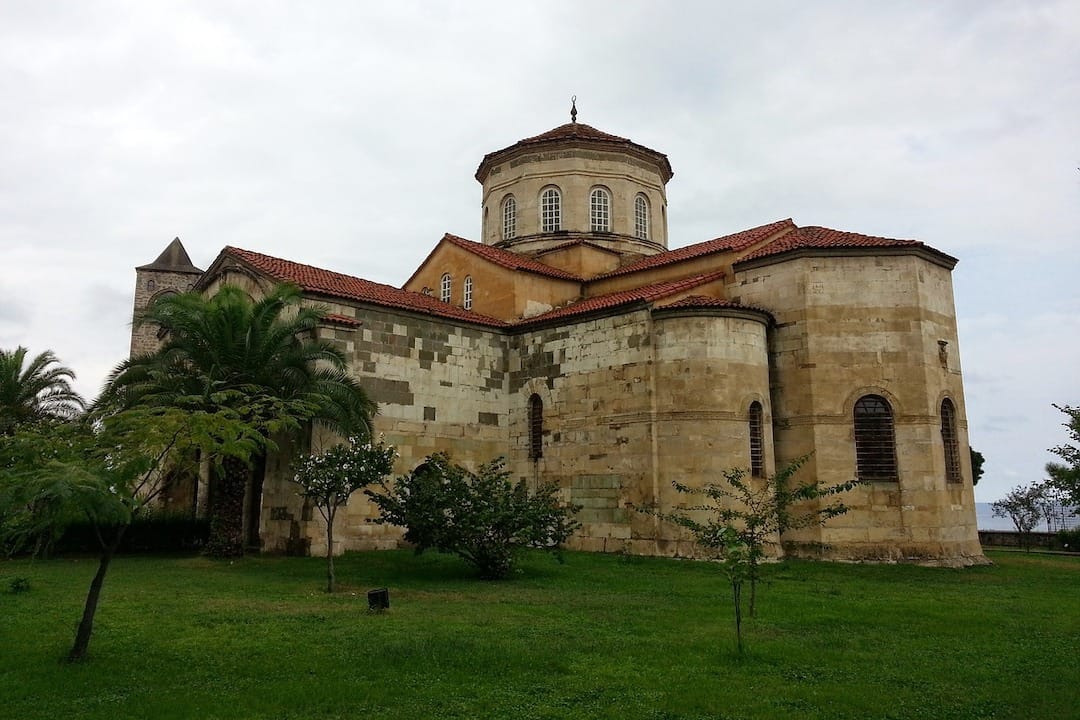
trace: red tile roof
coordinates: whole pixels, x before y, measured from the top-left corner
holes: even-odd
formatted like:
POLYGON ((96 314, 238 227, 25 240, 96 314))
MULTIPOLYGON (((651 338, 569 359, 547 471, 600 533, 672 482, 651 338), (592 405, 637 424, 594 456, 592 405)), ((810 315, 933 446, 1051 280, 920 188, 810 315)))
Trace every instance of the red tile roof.
POLYGON ((665 181, 669 180, 673 174, 670 163, 666 155, 636 143, 629 139, 607 133, 583 123, 572 122, 559 126, 541 134, 523 139, 514 144, 485 155, 476 172, 476 179, 482 183, 486 172, 499 158, 516 150, 553 143, 572 141, 578 141, 594 146, 599 145, 628 150, 647 156, 659 164, 665 181))
POLYGON ((581 282, 582 278, 569 272, 550 266, 520 254, 469 240, 450 234, 445 234, 443 240, 505 268, 538 274, 559 279, 581 282))
POLYGON ((332 324, 354 327, 360 326, 362 323, 354 318, 338 314, 331 313, 324 316, 323 320, 332 324))
POLYGON ((278 281, 294 283, 307 292, 394 308, 492 327, 505 327, 509 324, 499 319, 473 312, 438 300, 431 296, 403 290, 383 284, 233 247, 227 247, 221 252, 243 262, 278 281))
POLYGON ((757 312, 773 318, 771 311, 760 306, 743 304, 720 298, 697 295, 691 295, 671 303, 663 305, 661 309, 696 308, 724 308, 748 310, 757 312))
POLYGON ((665 308, 686 307, 747 307, 726 299, 699 295, 691 295, 671 303, 664 305, 665 308))
POLYGON ((612 254, 619 255, 618 251, 609 248, 592 241, 583 239, 575 239, 549 247, 537 253, 541 255, 573 247, 580 246, 588 247, 612 254))
POLYGON ((775 233, 795 230, 796 226, 790 218, 703 242, 649 256, 599 276, 595 279, 612 277, 655 268, 715 253, 738 252, 766 239, 775 233))
POLYGON ((931 248, 920 241, 903 239, 895 239, 871 236, 814 226, 798 228, 793 232, 784 235, 739 259, 739 262, 766 257, 800 249, 820 248, 825 249, 890 248, 922 248, 955 262, 954 258, 931 248))
POLYGON ((526 145, 570 138, 582 138, 622 144, 631 143, 629 139, 604 132, 584 123, 571 122, 557 127, 540 134, 520 140, 514 146, 526 145))
POLYGON ((719 271, 671 281, 656 283, 629 290, 614 292, 582 300, 550 311, 545 313, 518 321, 515 325, 527 325, 605 310, 637 302, 652 302, 724 277, 725 273, 719 271))

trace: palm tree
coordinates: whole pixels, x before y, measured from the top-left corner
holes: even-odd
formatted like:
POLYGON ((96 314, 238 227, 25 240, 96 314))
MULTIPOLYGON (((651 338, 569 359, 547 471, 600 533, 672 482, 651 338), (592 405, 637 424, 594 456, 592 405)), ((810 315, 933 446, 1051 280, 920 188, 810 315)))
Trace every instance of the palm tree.
POLYGON ((73 390, 70 383, 76 378, 73 370, 60 365, 53 351, 47 350, 37 355, 24 367, 28 350, 20 345, 14 351, 0 350, 0 434, 12 434, 18 426, 33 422, 71 419, 85 410, 85 403, 82 397, 73 390))
MULTIPOLYGON (((267 447, 271 446, 275 427, 299 428, 313 421, 345 436, 369 436, 377 407, 347 370, 345 355, 331 343, 314 338, 315 327, 325 314, 321 309, 302 306, 300 290, 292 285, 279 285, 262 300, 254 301, 238 287, 226 286, 210 298, 194 293, 164 296, 148 308, 139 322, 158 325, 166 340, 157 352, 134 357, 114 369, 97 408, 103 411, 136 405, 179 405, 208 411, 231 407, 262 428, 267 447)), ((243 501, 250 470, 248 464, 231 457, 212 459, 217 471, 211 484, 209 501, 210 535, 207 553, 218 556, 234 556, 243 554, 243 501)))

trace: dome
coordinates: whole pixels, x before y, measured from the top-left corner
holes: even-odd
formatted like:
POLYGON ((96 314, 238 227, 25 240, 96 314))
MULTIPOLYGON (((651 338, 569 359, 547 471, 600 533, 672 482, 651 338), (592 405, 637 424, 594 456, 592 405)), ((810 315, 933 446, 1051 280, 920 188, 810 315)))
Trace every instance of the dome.
POLYGON ((575 120, 485 155, 474 176, 483 186, 482 242, 521 253, 538 254, 570 241, 585 241, 630 259, 663 251, 667 248, 666 183, 674 176, 667 155, 575 120))

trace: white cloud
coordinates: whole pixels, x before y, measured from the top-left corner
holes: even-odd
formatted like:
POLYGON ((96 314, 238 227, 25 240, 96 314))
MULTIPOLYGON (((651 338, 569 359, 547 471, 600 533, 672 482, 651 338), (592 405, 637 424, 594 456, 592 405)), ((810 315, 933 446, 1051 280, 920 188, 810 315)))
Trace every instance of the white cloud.
POLYGON ((93 395, 107 372, 126 352, 134 266, 152 261, 173 236, 180 235, 197 265, 206 266, 227 243, 395 283, 403 281, 445 231, 476 238, 479 226, 479 187, 471 177, 483 154, 567 121, 569 96, 577 93, 582 121, 668 153, 677 174, 669 187, 671 244, 686 244, 782 218, 879 235, 917 238, 959 257, 956 290, 973 443, 989 458, 979 499, 990 499, 1018 478, 1035 478, 1060 430, 1050 401, 1080 403, 1074 372, 1080 352, 1077 239, 1080 235, 1080 136, 1080 8, 1073 2, 901 4, 767 2, 748 5, 632 2, 312 4, 184 3, 91 2, 4 4, 0 15, 0 342, 53 350, 80 374, 80 389, 93 395))

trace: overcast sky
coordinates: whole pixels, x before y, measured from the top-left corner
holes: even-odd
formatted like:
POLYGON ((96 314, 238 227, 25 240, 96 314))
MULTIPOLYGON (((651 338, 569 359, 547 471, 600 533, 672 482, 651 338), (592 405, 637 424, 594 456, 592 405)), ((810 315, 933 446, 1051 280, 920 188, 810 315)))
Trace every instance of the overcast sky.
POLYGON ((568 121, 569 96, 577 94, 580 121, 667 153, 676 173, 668 188, 671 248, 781 219, 889 237, 918 239, 961 259, 954 276, 971 443, 987 457, 986 475, 976 490, 979 501, 995 500, 1013 486, 1042 478, 1048 447, 1066 439, 1052 402, 1080 405, 1080 2, 561 2, 23 2, 0 0, 0 348, 52 349, 78 373, 78 389, 90 398, 127 351, 135 266, 153 261, 173 237, 180 236, 196 265, 205 268, 226 243, 400 286, 445 232, 479 239, 480 187, 472 176, 483 154, 568 121))

